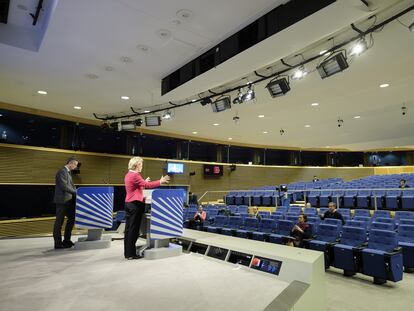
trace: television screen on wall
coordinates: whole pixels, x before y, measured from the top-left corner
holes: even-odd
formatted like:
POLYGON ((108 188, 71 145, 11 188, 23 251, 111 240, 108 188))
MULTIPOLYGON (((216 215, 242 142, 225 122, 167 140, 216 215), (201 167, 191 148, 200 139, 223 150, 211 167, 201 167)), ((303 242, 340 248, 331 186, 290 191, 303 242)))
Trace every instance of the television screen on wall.
POLYGON ((223 174, 223 165, 211 165, 205 164, 204 167, 204 175, 209 176, 222 176, 223 174))

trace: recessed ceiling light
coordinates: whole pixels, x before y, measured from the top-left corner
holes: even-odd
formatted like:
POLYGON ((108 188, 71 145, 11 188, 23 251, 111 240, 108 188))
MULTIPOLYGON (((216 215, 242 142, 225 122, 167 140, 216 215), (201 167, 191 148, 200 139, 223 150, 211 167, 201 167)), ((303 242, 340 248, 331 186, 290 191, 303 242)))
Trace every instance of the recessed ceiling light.
POLYGON ((121 96, 121 99, 125 100, 129 100, 130 98, 127 96, 121 96))
POLYGON ((176 16, 181 19, 184 20, 191 20, 193 16, 193 12, 191 10, 185 9, 181 9, 176 12, 176 16))
POLYGON ((218 123, 214 123, 213 126, 219 126, 219 124, 218 123))
POLYGON ((362 117, 358 115, 353 117, 354 119, 358 119, 362 117))
POLYGON ((268 134, 268 131, 263 131, 263 134, 268 134))
POLYGON ((104 69, 109 72, 114 71, 114 67, 110 66, 105 66, 104 69))
POLYGON ((152 111, 148 110, 144 110, 144 113, 150 113, 152 111))
POLYGON ((163 29, 161 29, 156 32, 156 33, 159 38, 163 39, 167 39, 171 37, 171 32, 169 30, 163 29))
POLYGON ((230 137, 229 136, 228 140, 232 140, 234 138, 230 137))
POLYGON ((0 117, 2 117, 3 116, 0 112, 0 117))
POLYGON ((192 134, 198 134, 198 132, 197 131, 193 131, 192 134))
POLYGON ((310 105, 312 106, 319 106, 319 103, 315 102, 310 105))
POLYGON ((191 102, 195 102, 197 100, 193 99, 192 98, 191 102))
POLYGON ((121 56, 123 57, 120 57, 121 62, 126 63, 131 63, 133 62, 132 58, 125 56, 121 56))
POLYGON ((387 83, 383 83, 385 84, 381 84, 380 87, 381 88, 385 88, 389 86, 389 84, 387 83))
POLYGON ((323 50, 319 52, 319 55, 322 55, 326 53, 327 51, 328 50, 323 50))
POLYGON ((249 81, 245 84, 248 85, 252 84, 253 83, 249 81))
POLYGON ((306 128, 310 128, 312 126, 310 125, 305 125, 306 128))
POLYGON ((79 106, 74 106, 73 108, 77 110, 81 110, 83 108, 79 106))
POLYGON ((137 45, 137 49, 143 52, 145 52, 145 53, 150 51, 150 47, 142 44, 138 44, 140 45, 137 45))
POLYGON ((37 93, 43 95, 47 95, 48 93, 46 91, 40 90, 38 91, 37 92, 37 93))
POLYGON ((258 115, 258 118, 264 118, 266 116, 262 115, 258 115))
POLYGON ((87 74, 86 73, 86 77, 90 79, 98 79, 98 75, 91 73, 87 74))

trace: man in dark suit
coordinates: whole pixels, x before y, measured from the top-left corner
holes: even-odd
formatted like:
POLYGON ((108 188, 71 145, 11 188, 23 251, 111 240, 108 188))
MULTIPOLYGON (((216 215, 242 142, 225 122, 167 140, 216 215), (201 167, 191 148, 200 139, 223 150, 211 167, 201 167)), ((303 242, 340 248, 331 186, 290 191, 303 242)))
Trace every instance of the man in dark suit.
POLYGON ((69 248, 74 245, 71 239, 71 234, 75 220, 75 205, 76 189, 73 183, 71 172, 77 168, 79 162, 74 158, 69 158, 65 166, 58 171, 55 178, 56 183, 54 197, 54 202, 56 205, 56 218, 53 231, 54 245, 54 249, 69 248), (65 216, 67 217, 67 221, 64 234, 64 239, 62 243, 61 230, 65 216))

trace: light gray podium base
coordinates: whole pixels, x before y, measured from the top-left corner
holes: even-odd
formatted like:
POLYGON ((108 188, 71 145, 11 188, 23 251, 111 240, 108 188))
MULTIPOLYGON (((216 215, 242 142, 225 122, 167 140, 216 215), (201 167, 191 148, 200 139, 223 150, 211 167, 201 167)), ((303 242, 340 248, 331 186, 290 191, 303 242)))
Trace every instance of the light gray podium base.
POLYGON ((88 232, 88 236, 86 237, 80 237, 76 243, 75 241, 74 250, 78 250, 101 249, 110 247, 112 239, 110 235, 102 236, 103 230, 104 229, 89 229, 88 232))
POLYGON ((168 247, 164 247, 147 249, 144 252, 144 258, 147 259, 151 260, 156 259, 161 259, 171 257, 178 256, 182 254, 182 246, 170 243, 168 247))

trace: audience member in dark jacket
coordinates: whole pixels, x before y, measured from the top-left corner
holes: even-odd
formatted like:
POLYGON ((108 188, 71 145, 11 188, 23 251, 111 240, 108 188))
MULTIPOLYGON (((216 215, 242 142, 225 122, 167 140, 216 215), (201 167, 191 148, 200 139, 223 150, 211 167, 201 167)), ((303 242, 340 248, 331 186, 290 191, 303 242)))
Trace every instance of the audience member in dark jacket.
POLYGON ((345 224, 345 221, 342 215, 337 211, 336 207, 336 203, 332 202, 331 201, 328 205, 328 209, 329 208, 321 217, 322 220, 329 218, 339 219, 341 220, 343 225, 345 224))

